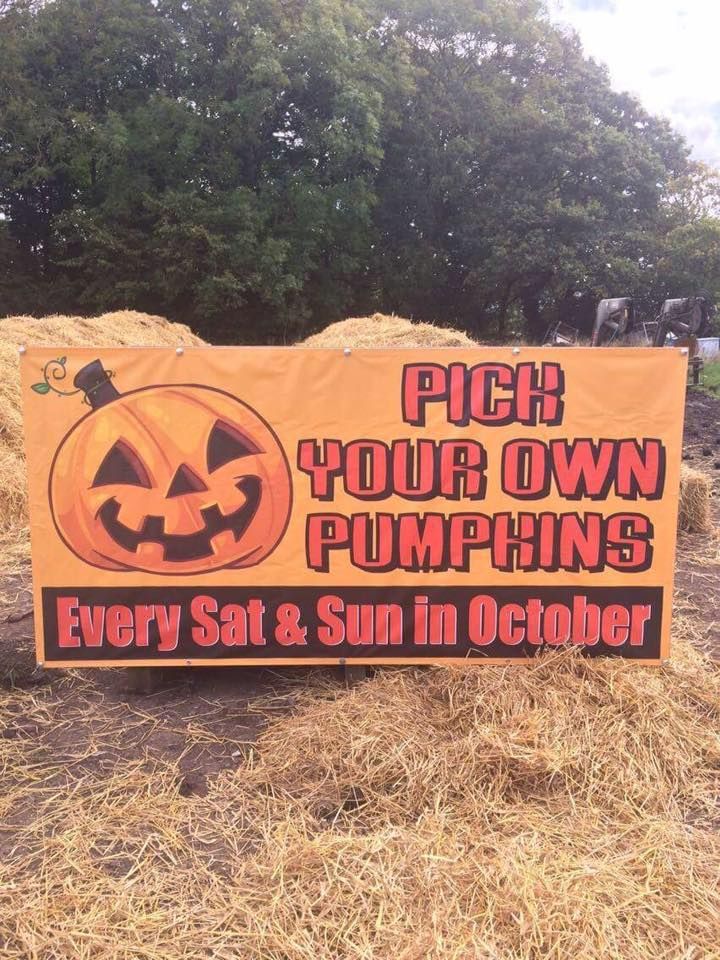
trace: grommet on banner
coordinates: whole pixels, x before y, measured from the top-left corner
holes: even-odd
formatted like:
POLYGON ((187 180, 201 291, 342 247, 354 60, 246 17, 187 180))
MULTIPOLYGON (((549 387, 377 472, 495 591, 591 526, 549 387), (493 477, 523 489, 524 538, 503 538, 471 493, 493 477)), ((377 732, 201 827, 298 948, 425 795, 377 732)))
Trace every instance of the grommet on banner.
POLYGON ((520 351, 520 348, 516 346, 512 350, 512 354, 515 355, 519 355, 520 351))
POLYGON ((24 355, 26 353, 27 347, 24 345, 20 345, 18 349, 18 351, 20 355, 24 355))
POLYGON ((351 348, 347 347, 345 347, 343 351, 344 355, 346 356, 350 356, 352 351, 351 352, 351 348))
POLYGON ((181 356, 184 354, 184 349, 181 345, 176 348, 176 355, 181 356))
POLYGON ((688 355, 689 351, 687 347, 683 347, 682 349, 681 347, 680 353, 683 355, 688 355))

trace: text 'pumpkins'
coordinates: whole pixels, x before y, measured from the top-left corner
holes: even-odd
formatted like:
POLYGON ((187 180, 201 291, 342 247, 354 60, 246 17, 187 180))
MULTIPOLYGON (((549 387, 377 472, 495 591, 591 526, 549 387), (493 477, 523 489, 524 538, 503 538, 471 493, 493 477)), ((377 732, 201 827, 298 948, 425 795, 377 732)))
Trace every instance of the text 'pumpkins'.
POLYGON ((259 414, 231 394, 200 385, 159 385, 119 394, 99 360, 91 362, 76 375, 74 384, 84 391, 92 409, 64 438, 54 459, 50 481, 50 502, 56 527, 65 544, 85 562, 103 568, 165 574, 194 574, 226 567, 246 567, 259 563, 276 547, 286 529, 291 507, 291 479, 287 460, 277 436, 259 414))

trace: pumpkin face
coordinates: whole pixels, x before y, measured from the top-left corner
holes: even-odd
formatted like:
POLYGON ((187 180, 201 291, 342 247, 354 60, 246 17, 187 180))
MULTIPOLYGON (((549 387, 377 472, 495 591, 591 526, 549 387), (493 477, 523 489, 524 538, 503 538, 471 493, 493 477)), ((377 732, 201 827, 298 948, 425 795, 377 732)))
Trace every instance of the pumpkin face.
POLYGON ((85 562, 102 568, 166 574, 195 574, 227 567, 246 567, 259 563, 274 549, 285 531, 291 509, 291 478, 285 454, 276 435, 258 414, 235 397, 220 390, 194 385, 148 387, 121 395, 85 416, 67 435, 55 456, 50 479, 50 502, 55 525, 65 544, 85 562))

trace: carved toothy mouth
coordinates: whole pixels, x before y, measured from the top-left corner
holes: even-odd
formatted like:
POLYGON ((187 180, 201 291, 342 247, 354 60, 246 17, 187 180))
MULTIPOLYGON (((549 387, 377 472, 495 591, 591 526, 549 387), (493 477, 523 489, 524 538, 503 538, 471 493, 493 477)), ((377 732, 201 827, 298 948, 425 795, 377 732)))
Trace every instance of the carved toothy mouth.
POLYGON ((118 545, 131 552, 136 552, 141 543, 158 543, 164 548, 164 561, 177 562, 197 560, 214 555, 212 540, 218 533, 231 530, 237 542, 246 530, 256 513, 261 500, 262 482, 259 477, 247 476, 240 479, 236 486, 246 497, 246 502, 235 511, 227 515, 222 514, 217 503, 199 511, 205 522, 204 528, 189 534, 165 534, 164 529, 164 518, 156 515, 146 515, 140 530, 135 530, 119 521, 120 503, 114 498, 107 500, 99 510, 98 517, 107 533, 118 545))

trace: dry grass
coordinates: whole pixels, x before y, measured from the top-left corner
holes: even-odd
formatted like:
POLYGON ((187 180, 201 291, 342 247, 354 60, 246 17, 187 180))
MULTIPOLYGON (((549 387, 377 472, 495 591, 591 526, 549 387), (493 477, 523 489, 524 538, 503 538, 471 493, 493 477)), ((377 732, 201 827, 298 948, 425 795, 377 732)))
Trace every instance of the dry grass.
POLYGON ((0 741, 4 767, 6 816, 21 822, 3 836, 6 848, 0 872, 0 940, 3 957, 27 960, 174 960, 204 957, 220 960, 438 960, 480 958, 491 960, 669 960, 717 957, 720 934, 720 810, 720 678, 687 643, 688 622, 680 620, 674 661, 657 671, 614 661, 587 661, 571 653, 551 654, 526 668, 387 670, 350 692, 310 679, 293 716, 273 720, 245 761, 213 782, 207 796, 182 797, 175 765, 122 759, 123 725, 96 717, 92 742, 78 742, 75 762, 64 765, 42 743, 42 732, 68 722, 61 696, 12 692, 0 704, 8 728, 18 716, 36 732, 0 741), (97 755, 113 757, 103 772, 83 772, 83 760, 97 755))
POLYGON ((376 313, 369 317, 359 318, 351 318, 332 324, 303 341, 302 345, 321 348, 342 348, 348 346, 354 348, 394 347, 469 347, 478 346, 477 342, 468 337, 464 332, 427 323, 416 323, 404 318, 376 313))
POLYGON ((186 325, 172 323, 161 317, 129 311, 118 311, 91 318, 58 315, 38 319, 24 316, 12 316, 0 320, 0 549, 4 558, 3 567, 6 571, 28 555, 29 547, 27 524, 27 505, 21 405, 20 403, 18 349, 19 345, 78 347, 95 346, 166 345, 199 345, 203 343, 186 325))
POLYGON ((678 524, 679 530, 691 533, 709 533, 712 529, 711 508, 712 480, 704 473, 682 464, 680 475, 680 494, 678 524))

